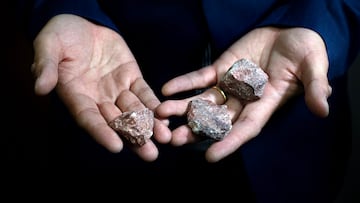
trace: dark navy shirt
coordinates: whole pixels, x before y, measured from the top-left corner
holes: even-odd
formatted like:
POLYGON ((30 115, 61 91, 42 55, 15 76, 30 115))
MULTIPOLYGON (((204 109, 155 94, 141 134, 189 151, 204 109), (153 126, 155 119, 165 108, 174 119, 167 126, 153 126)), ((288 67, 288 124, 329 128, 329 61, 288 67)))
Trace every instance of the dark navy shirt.
MULTIPOLYGON (((357 55, 360 45, 360 25, 359 21, 360 11, 360 1, 356 0, 267 0, 256 1, 234 0, 204 0, 200 1, 190 0, 158 0, 154 1, 148 0, 79 0, 75 1, 69 0, 35 0, 30 28, 33 38, 41 28, 52 16, 62 13, 71 13, 79 15, 114 29, 120 31, 130 45, 138 59, 147 67, 149 60, 153 60, 153 65, 158 66, 160 62, 179 74, 198 67, 198 59, 207 43, 210 42, 213 48, 214 59, 235 41, 253 28, 262 26, 307 27, 319 33, 323 38, 326 44, 330 61, 329 79, 344 74, 347 68, 357 55), (183 66, 179 72, 172 69, 179 63, 183 66), (189 66, 188 61, 195 65, 189 66)), ((162 68, 163 74, 167 75, 162 68)))
POLYGON ((30 35, 33 39, 47 21, 56 14, 69 13, 78 15, 97 23, 114 29, 124 37, 138 62, 146 80, 161 99, 160 88, 168 80, 181 74, 201 68, 206 47, 211 47, 211 59, 214 60, 233 43, 254 28, 266 26, 289 27, 303 27, 311 29, 320 34, 326 45, 330 64, 328 76, 334 92, 329 99, 330 115, 326 118, 319 118, 313 115, 306 106, 303 96, 295 97, 275 113, 256 138, 239 148, 253 189, 257 195, 258 202, 329 202, 342 177, 339 169, 344 165, 349 145, 347 141, 350 137, 350 115, 348 105, 346 71, 359 52, 360 44, 360 0, 261 0, 257 1, 243 0, 98 0, 34 0, 31 10, 29 29, 30 35), (292 196, 293 191, 303 191, 305 195, 292 196))

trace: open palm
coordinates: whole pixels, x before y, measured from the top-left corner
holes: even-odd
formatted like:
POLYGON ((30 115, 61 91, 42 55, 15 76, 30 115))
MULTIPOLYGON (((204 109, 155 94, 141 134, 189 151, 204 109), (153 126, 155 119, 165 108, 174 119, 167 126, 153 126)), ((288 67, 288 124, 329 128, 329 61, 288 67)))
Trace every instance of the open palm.
MULTIPOLYGON (((278 108, 290 98, 303 92, 308 106, 316 115, 324 117, 329 113, 327 99, 331 93, 331 88, 328 83, 327 75, 328 69, 328 61, 326 49, 323 40, 317 33, 305 28, 294 28, 282 29, 270 27, 254 29, 236 42, 227 50, 211 65, 198 70, 175 78, 167 82, 163 87, 162 91, 165 96, 192 89, 205 88, 217 84, 221 78, 233 63, 242 58, 246 58, 258 64, 269 76, 269 80, 265 87, 264 93, 260 100, 250 103, 243 103, 235 98, 230 96, 226 103, 232 119, 233 127, 229 134, 222 140, 213 144, 207 149, 206 157, 209 162, 216 162, 237 150, 240 146, 258 134, 274 112, 278 108)), ((167 117, 174 115, 181 116, 185 115, 187 103, 194 98, 189 98, 182 100, 170 100, 163 102, 157 109, 158 116, 167 117)), ((173 130, 171 144, 180 145, 196 141, 196 137, 185 124, 173 130)), ((201 94, 196 96, 209 99, 219 104, 223 103, 221 94, 210 88, 201 94)))
MULTIPOLYGON (((65 14, 56 16, 45 26, 34 41, 35 57, 32 69, 37 78, 35 85, 35 92, 41 95, 46 94, 56 87, 57 92, 76 120, 79 125, 89 132, 97 142, 113 152, 120 152, 124 144, 118 135, 109 127, 107 123, 123 112, 141 109, 147 107, 153 110, 161 103, 144 80, 134 57, 121 36, 110 29, 97 25, 77 16, 65 14)), ((150 161, 156 159, 158 152, 155 144, 151 141, 141 147, 131 147, 142 159, 150 161)), ((154 129, 155 138, 161 142, 168 142, 170 138, 170 132, 163 122, 156 119, 154 129)))

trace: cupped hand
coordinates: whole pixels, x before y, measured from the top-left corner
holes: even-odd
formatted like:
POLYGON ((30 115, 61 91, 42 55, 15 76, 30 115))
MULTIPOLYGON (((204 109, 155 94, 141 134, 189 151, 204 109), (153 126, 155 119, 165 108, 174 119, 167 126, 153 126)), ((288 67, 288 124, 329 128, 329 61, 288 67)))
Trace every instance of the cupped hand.
MULTIPOLYGON (((211 65, 175 78, 167 82, 163 87, 162 92, 167 96, 184 91, 209 87, 217 84, 221 78, 234 62, 242 58, 248 59, 256 63, 268 74, 269 78, 261 98, 255 102, 244 103, 228 95, 227 106, 233 122, 233 126, 230 132, 224 139, 213 144, 206 150, 206 159, 210 162, 215 162, 220 160, 237 150, 242 145, 259 134, 261 130, 276 110, 293 96, 304 93, 306 103, 311 111, 320 117, 326 117, 329 112, 327 100, 332 91, 327 79, 328 65, 328 59, 325 45, 320 35, 313 31, 305 28, 291 28, 283 29, 271 27, 266 27, 253 30, 237 41, 228 49, 211 65)), ((187 104, 194 97, 181 100, 169 100, 162 103, 157 109, 157 114, 162 117, 177 116, 185 116, 187 104)), ((171 143, 177 146, 196 141, 198 137, 192 133, 190 128, 186 125, 182 125, 173 130, 171 143)), ((195 96, 211 100, 218 104, 224 103, 223 97, 214 88, 210 88, 201 94, 195 96)))
MULTIPOLYGON (((144 80, 134 57, 122 37, 112 30, 95 24, 83 18, 74 15, 62 14, 51 19, 41 31, 34 41, 34 48, 35 54, 32 70, 36 77, 35 86, 35 92, 40 95, 46 95, 55 88, 59 96, 63 101, 79 125, 83 128, 99 143, 112 152, 118 152, 122 150, 124 143, 119 135, 108 126, 108 122, 123 112, 141 109, 145 107, 154 110, 160 103, 152 90, 144 80)), ((130 146, 143 160, 152 161, 158 157, 158 149, 151 140, 141 147, 130 146)), ((171 134, 165 122, 155 119, 154 136, 160 143, 170 142, 171 134)))

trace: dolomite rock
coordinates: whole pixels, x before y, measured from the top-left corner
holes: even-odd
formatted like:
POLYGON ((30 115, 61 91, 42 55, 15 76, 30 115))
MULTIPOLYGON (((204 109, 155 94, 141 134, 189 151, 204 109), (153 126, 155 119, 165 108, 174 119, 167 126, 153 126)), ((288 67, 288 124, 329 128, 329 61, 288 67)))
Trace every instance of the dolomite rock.
POLYGON ((145 109, 138 111, 125 112, 120 115, 110 122, 109 121, 109 126, 121 135, 123 136, 133 144, 140 146, 144 145, 147 141, 153 134, 154 118, 154 113, 149 109, 145 108, 145 109))
POLYGON ((226 105, 218 105, 208 100, 200 99, 195 99, 190 101, 188 107, 187 113, 188 125, 192 130, 193 133, 196 134, 217 140, 220 140, 224 138, 232 128, 232 125, 229 113, 228 113, 226 105))
POLYGON ((219 85, 224 92, 237 98, 241 100, 249 101, 253 101, 258 99, 262 96, 265 85, 268 80, 268 75, 257 65, 251 61, 246 59, 240 59, 234 63, 226 73, 221 80, 219 85))

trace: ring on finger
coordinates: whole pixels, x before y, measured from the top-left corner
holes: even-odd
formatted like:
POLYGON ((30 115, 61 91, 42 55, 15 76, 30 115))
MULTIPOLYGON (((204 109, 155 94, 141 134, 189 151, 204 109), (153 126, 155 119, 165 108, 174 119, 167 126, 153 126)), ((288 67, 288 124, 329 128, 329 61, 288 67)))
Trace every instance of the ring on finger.
POLYGON ((227 100, 227 96, 223 90, 219 87, 217 86, 213 86, 212 89, 214 89, 218 92, 220 93, 224 100, 225 103, 227 100))

